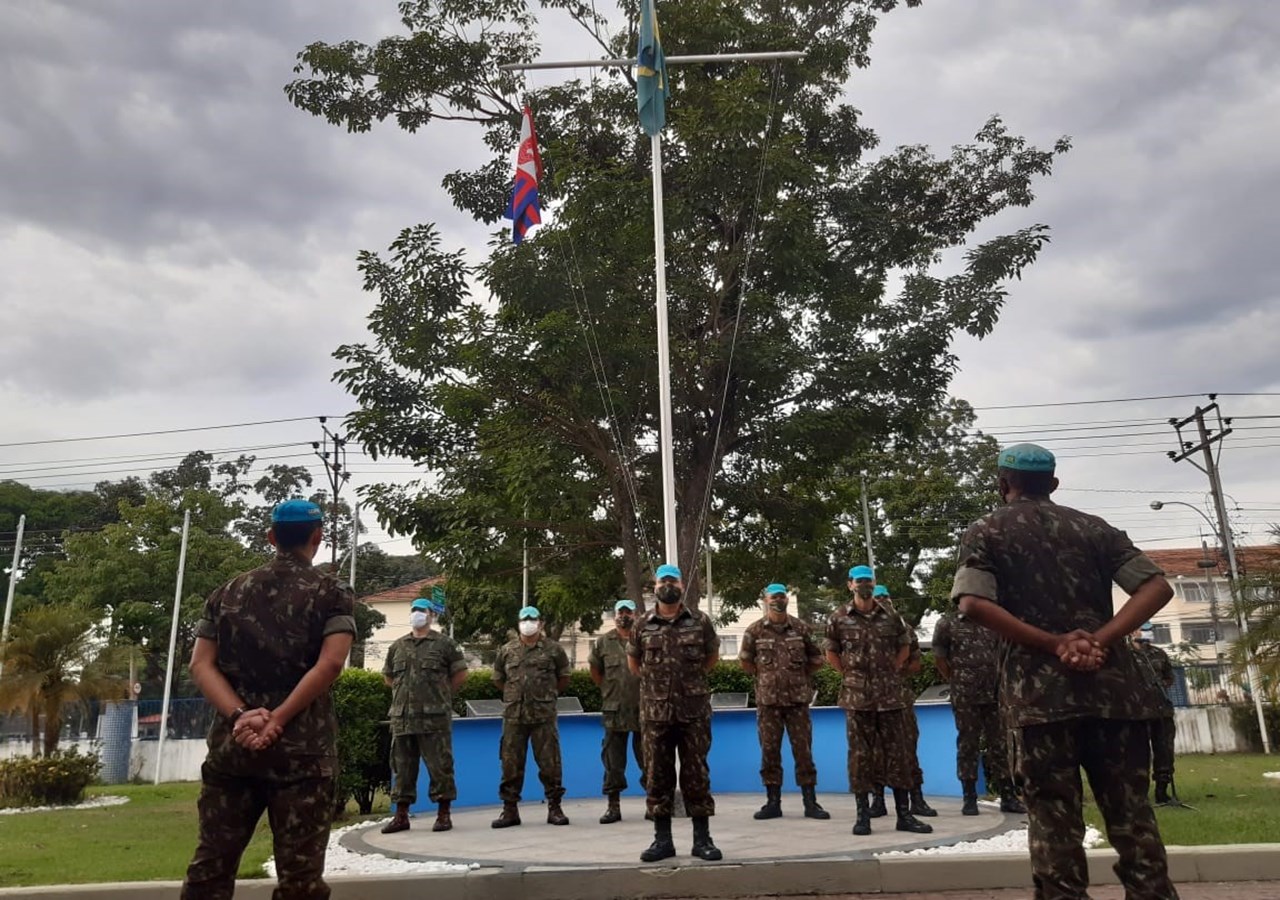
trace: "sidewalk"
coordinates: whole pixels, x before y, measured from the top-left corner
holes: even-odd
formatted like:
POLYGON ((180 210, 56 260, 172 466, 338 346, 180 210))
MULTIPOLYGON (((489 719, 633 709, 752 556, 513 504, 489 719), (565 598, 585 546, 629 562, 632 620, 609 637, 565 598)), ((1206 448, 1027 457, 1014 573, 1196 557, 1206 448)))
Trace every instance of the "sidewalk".
MULTIPOLYGON (((1280 900, 1280 882, 1233 882, 1227 883, 1177 885, 1180 900, 1280 900)), ((823 900, 1030 900, 1032 893, 1030 888, 1019 889, 975 890, 901 894, 888 895, 883 893, 867 894, 829 895, 823 900)), ((1097 886, 1089 888, 1092 900, 1124 900, 1124 890, 1118 886, 1097 886)), ((763 900, 763 898, 741 898, 741 900, 763 900)))

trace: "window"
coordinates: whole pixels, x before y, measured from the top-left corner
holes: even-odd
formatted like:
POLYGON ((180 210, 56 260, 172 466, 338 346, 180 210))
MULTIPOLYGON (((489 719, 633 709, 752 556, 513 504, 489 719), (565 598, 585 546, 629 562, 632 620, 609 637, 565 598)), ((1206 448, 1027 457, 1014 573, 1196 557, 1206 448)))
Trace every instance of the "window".
POLYGON ((735 635, 722 635, 720 638, 720 655, 722 659, 736 659, 738 655, 738 637, 735 635))
POLYGON ((1185 640, 1195 644, 1213 644, 1215 641, 1215 633, 1212 624, 1189 624, 1184 626, 1183 630, 1185 640))
POLYGON ((1170 626, 1167 624, 1154 624, 1152 630, 1152 639, 1155 644, 1168 644, 1172 643, 1170 626))
POLYGON ((1215 600, 1216 586, 1202 582, 1195 582, 1183 580, 1178 586, 1178 591, 1187 602, 1202 602, 1207 603, 1215 600))

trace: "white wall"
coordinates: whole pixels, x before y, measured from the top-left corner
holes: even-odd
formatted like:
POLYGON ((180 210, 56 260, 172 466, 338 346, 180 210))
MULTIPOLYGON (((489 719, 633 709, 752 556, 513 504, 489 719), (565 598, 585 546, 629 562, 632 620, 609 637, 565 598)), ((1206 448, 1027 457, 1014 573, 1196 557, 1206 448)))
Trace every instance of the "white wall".
POLYGON ((1249 748, 1248 741, 1233 728, 1230 707, 1215 706, 1211 707, 1191 707, 1175 709, 1176 736, 1175 754, 1248 752, 1249 748))

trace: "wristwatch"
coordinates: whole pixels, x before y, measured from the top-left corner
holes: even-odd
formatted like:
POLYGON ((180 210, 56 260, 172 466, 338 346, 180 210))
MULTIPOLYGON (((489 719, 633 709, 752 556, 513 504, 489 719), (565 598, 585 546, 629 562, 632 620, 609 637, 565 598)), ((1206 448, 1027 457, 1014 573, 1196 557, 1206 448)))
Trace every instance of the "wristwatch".
POLYGON ((228 721, 230 725, 234 726, 238 719, 247 711, 244 706, 240 706, 233 711, 228 718, 228 721))

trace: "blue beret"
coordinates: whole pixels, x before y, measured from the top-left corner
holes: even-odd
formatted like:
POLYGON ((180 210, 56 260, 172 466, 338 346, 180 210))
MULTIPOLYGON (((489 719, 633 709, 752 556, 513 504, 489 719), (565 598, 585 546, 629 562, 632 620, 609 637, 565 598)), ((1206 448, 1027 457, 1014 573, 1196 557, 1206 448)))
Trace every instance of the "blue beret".
POLYGON ((410 610, 434 611, 432 602, 425 598, 420 598, 415 599, 411 604, 410 610))
POLYGON ((1006 448, 1000 451, 998 459, 998 467, 1012 470, 1039 473, 1051 473, 1055 472, 1056 462, 1054 455, 1046 449, 1037 445, 1029 443, 1021 443, 1006 448))
POLYGON ((883 585, 876 585, 873 591, 873 597, 889 597, 890 593, 889 589, 883 585))
POLYGON ((658 567, 655 574, 656 579, 660 580, 664 578, 672 578, 678 580, 682 578, 680 570, 677 566, 670 564, 665 564, 658 567))
POLYGON ((787 589, 785 585, 778 583, 772 583, 765 587, 764 593, 767 597, 775 594, 787 594, 787 589))
POLYGON ((625 609, 636 610, 636 604, 631 599, 622 599, 617 601, 614 608, 616 612, 625 609))
POLYGON ((870 579, 874 579, 874 572, 869 566, 863 565, 851 567, 848 574, 850 580, 870 579))
POLYGON ((540 611, 535 607, 531 605, 523 607, 519 612, 518 617, 520 619, 540 619, 540 611))
POLYGON ((273 510, 271 519, 273 523, 293 523, 318 522, 323 519, 323 512, 317 504, 300 498, 296 498, 279 503, 273 510))

